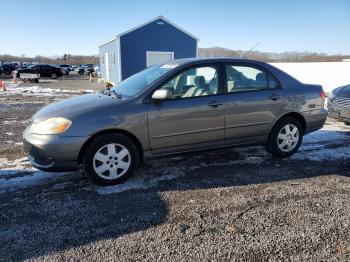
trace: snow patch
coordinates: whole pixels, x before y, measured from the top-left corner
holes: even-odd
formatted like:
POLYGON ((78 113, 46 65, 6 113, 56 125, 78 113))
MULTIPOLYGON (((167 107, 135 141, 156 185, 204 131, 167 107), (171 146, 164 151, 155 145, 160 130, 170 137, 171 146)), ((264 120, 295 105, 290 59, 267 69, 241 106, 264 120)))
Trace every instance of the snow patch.
POLYGON ((292 159, 299 160, 305 160, 320 161, 331 160, 346 159, 350 159, 350 147, 339 147, 334 149, 326 148, 321 148, 321 149, 309 152, 303 152, 297 153, 291 157, 292 159))
MULTIPOLYGON (((66 95, 64 93, 74 94, 78 94, 81 92, 78 90, 70 90, 62 89, 56 88, 58 89, 49 88, 45 88, 38 86, 31 86, 27 87, 9 87, 5 93, 12 94, 19 94, 33 96, 56 96, 57 94, 64 95, 66 95)), ((94 92, 94 90, 84 90, 84 92, 94 92)))
MULTIPOLYGON (((38 171, 38 172, 29 173, 24 175, 25 176, 18 176, 14 178, 6 179, 8 178, 0 178, 0 193, 15 191, 20 188, 26 188, 32 186, 34 186, 49 180, 55 179, 63 176, 68 174, 66 173, 51 173, 38 171)), ((0 177, 2 177, 1 174, 0 172, 0 177)))
POLYGON ((34 186, 50 180, 53 180, 68 174, 70 173, 52 173, 39 171, 33 167, 31 165, 27 157, 22 158, 14 160, 15 161, 10 161, 5 158, 0 158, 0 193, 14 191, 32 186, 34 186))
POLYGON ((154 187, 160 182, 163 181, 171 180, 185 175, 185 172, 179 168, 173 168, 175 169, 171 170, 169 174, 159 176, 151 178, 141 178, 140 179, 141 173, 140 176, 136 175, 134 176, 136 177, 131 178, 122 184, 114 185, 116 186, 99 187, 95 190, 99 194, 108 194, 119 193, 130 190, 141 189, 146 189, 154 187))

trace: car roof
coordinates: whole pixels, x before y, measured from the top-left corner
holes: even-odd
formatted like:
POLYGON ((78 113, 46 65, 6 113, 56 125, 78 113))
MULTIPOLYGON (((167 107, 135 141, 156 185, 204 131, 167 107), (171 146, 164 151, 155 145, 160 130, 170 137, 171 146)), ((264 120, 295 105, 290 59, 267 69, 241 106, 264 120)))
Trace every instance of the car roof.
POLYGON ((266 63, 261 61, 239 58, 218 57, 201 57, 199 58, 190 58, 176 59, 171 61, 165 62, 163 63, 166 64, 175 64, 179 65, 190 64, 195 64, 196 62, 203 63, 225 62, 228 62, 244 63, 244 62, 257 64, 266 65, 266 63))

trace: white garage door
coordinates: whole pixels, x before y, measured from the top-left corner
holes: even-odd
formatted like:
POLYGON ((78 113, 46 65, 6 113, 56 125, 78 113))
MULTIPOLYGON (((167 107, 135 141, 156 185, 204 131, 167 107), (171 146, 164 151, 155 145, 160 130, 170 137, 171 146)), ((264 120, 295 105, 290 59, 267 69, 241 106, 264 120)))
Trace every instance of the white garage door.
POLYGON ((146 51, 146 66, 148 67, 157 64, 174 59, 174 52, 169 52, 151 51, 146 51))

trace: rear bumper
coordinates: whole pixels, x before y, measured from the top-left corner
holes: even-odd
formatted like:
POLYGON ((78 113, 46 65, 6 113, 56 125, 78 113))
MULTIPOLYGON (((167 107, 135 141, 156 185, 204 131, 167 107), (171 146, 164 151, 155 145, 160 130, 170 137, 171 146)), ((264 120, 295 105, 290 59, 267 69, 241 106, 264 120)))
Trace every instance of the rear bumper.
POLYGON ((23 146, 26 153, 28 154, 28 158, 32 165, 40 170, 45 171, 54 172, 71 171, 75 171, 79 169, 78 163, 78 159, 80 151, 83 145, 88 138, 89 137, 61 137, 57 135, 41 135, 33 134, 29 133, 27 128, 24 133, 23 146))
POLYGON ((325 108, 321 108, 323 109, 314 110, 303 113, 306 123, 306 127, 305 134, 313 132, 318 130, 322 128, 327 118, 328 112, 329 111, 325 108))

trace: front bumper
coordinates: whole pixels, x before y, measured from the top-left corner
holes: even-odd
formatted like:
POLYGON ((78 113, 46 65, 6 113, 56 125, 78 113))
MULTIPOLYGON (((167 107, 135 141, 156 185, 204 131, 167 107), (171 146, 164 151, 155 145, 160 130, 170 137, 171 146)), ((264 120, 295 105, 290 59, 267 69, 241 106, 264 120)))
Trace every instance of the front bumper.
POLYGON ((350 109, 348 108, 343 108, 334 106, 333 104, 329 102, 328 104, 328 108, 329 112, 328 117, 344 122, 350 123, 350 114, 349 116, 349 117, 342 115, 342 110, 346 110, 350 113, 350 109))
POLYGON ((78 159, 80 151, 84 143, 87 141, 88 137, 62 137, 58 135, 41 135, 33 134, 29 132, 29 128, 27 128, 24 133, 23 143, 24 151, 28 154, 28 158, 32 165, 40 170, 52 172, 67 171, 75 171, 79 169, 78 163, 78 159))

